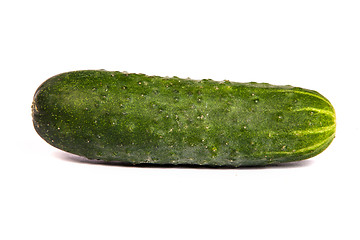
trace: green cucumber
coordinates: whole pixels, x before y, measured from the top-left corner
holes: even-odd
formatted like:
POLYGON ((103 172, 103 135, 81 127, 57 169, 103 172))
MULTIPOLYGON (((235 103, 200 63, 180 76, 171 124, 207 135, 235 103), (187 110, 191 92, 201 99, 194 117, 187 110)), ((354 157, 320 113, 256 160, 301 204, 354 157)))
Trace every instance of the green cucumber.
POLYGON ((164 77, 100 70, 86 70, 59 74, 45 81, 36 91, 32 106, 33 123, 36 131, 46 142, 59 149, 91 159, 119 162, 123 164, 143 164, 192 165, 238 167, 243 166, 260 166, 302 160, 315 156, 327 148, 334 138, 336 125, 334 108, 327 99, 315 91, 289 86, 276 86, 264 83, 241 83, 226 81, 220 82, 207 79, 199 80, 183 79, 176 77, 164 77))

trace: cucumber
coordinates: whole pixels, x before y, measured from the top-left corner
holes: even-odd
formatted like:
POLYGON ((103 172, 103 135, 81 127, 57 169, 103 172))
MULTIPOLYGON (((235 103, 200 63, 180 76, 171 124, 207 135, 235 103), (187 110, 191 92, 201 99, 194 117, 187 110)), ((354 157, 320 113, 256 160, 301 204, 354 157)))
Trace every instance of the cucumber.
POLYGON ((318 154, 327 148, 334 138, 336 125, 334 108, 327 99, 315 91, 289 86, 276 86, 264 83, 241 83, 226 81, 220 82, 207 79, 199 80, 183 79, 176 77, 164 77, 100 70, 86 70, 63 73, 50 78, 39 87, 34 96, 32 107, 33 124, 36 131, 49 144, 64 151, 91 159, 114 161, 124 164, 201 165, 211 167, 219 167, 262 166, 307 159, 318 154))

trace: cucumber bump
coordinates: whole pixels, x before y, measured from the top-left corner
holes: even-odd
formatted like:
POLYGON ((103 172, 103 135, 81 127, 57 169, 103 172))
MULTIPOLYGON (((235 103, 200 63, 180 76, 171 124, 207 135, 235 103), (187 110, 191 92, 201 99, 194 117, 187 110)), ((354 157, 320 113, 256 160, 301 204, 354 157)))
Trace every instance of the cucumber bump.
POLYGON ((36 91, 32 106, 33 125, 36 131, 46 142, 59 149, 91 159, 99 159, 107 161, 115 161, 126 164, 149 164, 223 166, 229 167, 252 166, 260 166, 302 160, 315 156, 327 148, 335 137, 336 121, 334 108, 327 99, 315 91, 289 86, 278 86, 262 83, 241 83, 226 81, 220 82, 207 79, 199 80, 183 79, 176 77, 165 78, 157 76, 100 70, 86 70, 63 73, 52 77, 43 83, 36 91))

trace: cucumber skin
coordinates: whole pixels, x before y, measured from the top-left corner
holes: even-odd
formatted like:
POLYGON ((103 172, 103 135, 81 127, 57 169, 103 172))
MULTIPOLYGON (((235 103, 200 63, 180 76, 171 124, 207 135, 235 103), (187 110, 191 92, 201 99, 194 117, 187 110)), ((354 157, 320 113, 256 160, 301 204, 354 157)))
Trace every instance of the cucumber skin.
POLYGON ((241 83, 225 81, 221 82, 205 79, 200 81, 175 77, 168 78, 121 72, 113 72, 102 70, 85 70, 59 74, 45 81, 36 91, 32 106, 33 125, 36 131, 46 142, 59 149, 91 159, 98 159, 129 164, 201 165, 213 167, 263 166, 285 162, 297 161, 313 157, 327 148, 335 136, 335 111, 328 100, 315 91, 289 86, 278 86, 262 83, 241 83))

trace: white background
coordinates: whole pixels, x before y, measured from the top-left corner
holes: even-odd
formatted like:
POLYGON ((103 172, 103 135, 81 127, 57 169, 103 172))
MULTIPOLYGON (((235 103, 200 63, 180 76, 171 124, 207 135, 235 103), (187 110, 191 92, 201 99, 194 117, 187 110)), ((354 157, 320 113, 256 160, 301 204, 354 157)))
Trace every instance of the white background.
POLYGON ((88 239, 330 239, 360 239, 359 154, 359 88, 357 83, 360 79, 360 2, 347 0, 335 1, 330 0, 214 1, 185 0, 179 1, 106 1, 80 1, 76 0, 48 1, 5 0, 0 3, 1 139, 0 194, 0 239, 88 239), (325 152, 309 160, 277 167, 246 169, 144 168, 84 163, 82 159, 53 148, 40 138, 33 129, 31 118, 31 104, 33 95, 38 86, 49 77, 62 72, 85 69, 100 69, 126 71, 151 75, 190 77, 194 79, 208 78, 244 82, 253 81, 298 86, 319 91, 333 103, 337 114, 337 137, 325 152))

